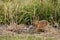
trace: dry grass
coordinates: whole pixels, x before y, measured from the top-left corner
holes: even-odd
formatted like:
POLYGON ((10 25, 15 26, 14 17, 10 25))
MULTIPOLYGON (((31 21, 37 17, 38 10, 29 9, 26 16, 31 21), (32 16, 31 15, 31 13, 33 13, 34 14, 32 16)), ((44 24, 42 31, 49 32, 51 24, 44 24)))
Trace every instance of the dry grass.
POLYGON ((15 32, 8 31, 4 30, 0 31, 1 35, 0 36, 0 40, 60 40, 60 35, 59 35, 57 30, 54 28, 50 26, 49 28, 46 28, 47 32, 45 32, 38 34, 35 33, 33 34, 26 33, 18 34, 15 32))
POLYGON ((18 35, 12 36, 8 35, 4 35, 0 36, 0 40, 60 40, 60 37, 48 37, 50 36, 44 37, 39 34, 33 34, 35 35, 27 34, 20 34, 18 35))

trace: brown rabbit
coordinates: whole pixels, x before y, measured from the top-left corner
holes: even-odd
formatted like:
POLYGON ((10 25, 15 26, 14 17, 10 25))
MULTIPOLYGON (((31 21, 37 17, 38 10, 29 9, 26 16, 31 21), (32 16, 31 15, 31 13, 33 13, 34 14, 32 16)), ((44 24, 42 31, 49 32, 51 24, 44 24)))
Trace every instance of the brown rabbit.
POLYGON ((48 21, 44 20, 39 21, 35 20, 34 22, 33 20, 33 25, 35 26, 35 30, 33 31, 37 32, 40 31, 40 30, 45 28, 46 26, 47 28, 48 23, 49 25, 48 21))

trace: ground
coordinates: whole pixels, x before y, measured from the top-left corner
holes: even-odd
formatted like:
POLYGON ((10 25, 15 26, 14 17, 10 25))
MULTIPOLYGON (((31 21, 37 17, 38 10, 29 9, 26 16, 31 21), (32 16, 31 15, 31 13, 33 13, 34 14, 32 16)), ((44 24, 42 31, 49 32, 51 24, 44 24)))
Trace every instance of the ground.
POLYGON ((48 32, 34 33, 34 34, 29 34, 29 33, 21 33, 21 34, 19 34, 15 32, 12 32, 7 30, 7 31, 5 30, 6 28, 5 25, 2 26, 0 26, 0 40, 60 40, 60 33, 58 34, 58 31, 54 28, 51 27, 50 28, 46 28, 47 30, 49 30, 48 32), (50 33, 49 31, 51 31, 50 33), (49 29, 50 29, 50 30, 49 29), (53 29, 53 30, 52 30, 53 29), (55 32, 56 32, 56 33, 55 32))
POLYGON ((60 40, 60 37, 56 36, 57 37, 51 37, 47 36, 47 37, 40 36, 40 34, 32 34, 34 35, 30 34, 21 34, 12 36, 10 35, 6 35, 0 36, 0 40, 60 40))

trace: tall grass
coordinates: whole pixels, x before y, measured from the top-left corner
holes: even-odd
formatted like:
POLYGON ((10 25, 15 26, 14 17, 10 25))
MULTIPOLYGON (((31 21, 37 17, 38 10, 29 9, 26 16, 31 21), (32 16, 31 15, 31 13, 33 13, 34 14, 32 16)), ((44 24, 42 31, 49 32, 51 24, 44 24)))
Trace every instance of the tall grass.
MULTIPOLYGON (((52 5, 52 0, 43 0, 43 5, 44 11, 40 11, 42 10, 41 5, 41 1, 39 0, 0 0, 0 23, 6 23, 4 24, 8 23, 6 24, 15 23, 13 22, 18 23, 22 23, 31 24, 31 22, 34 16, 37 16, 35 17, 39 16, 39 20, 43 20, 44 19, 50 21, 51 21, 51 18, 50 18, 52 14, 52 9, 53 3, 52 5), (41 15, 41 12, 43 12, 43 15, 41 15)), ((57 18, 59 22, 60 19, 60 0, 57 0, 58 2, 56 10, 57 12, 57 18)))

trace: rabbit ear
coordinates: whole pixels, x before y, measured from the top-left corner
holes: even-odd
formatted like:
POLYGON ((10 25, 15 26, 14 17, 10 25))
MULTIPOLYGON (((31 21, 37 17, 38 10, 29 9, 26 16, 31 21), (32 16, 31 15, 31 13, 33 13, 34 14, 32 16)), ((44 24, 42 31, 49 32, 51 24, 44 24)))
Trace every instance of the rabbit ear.
POLYGON ((37 16, 33 16, 33 20, 38 20, 39 17, 37 16))

